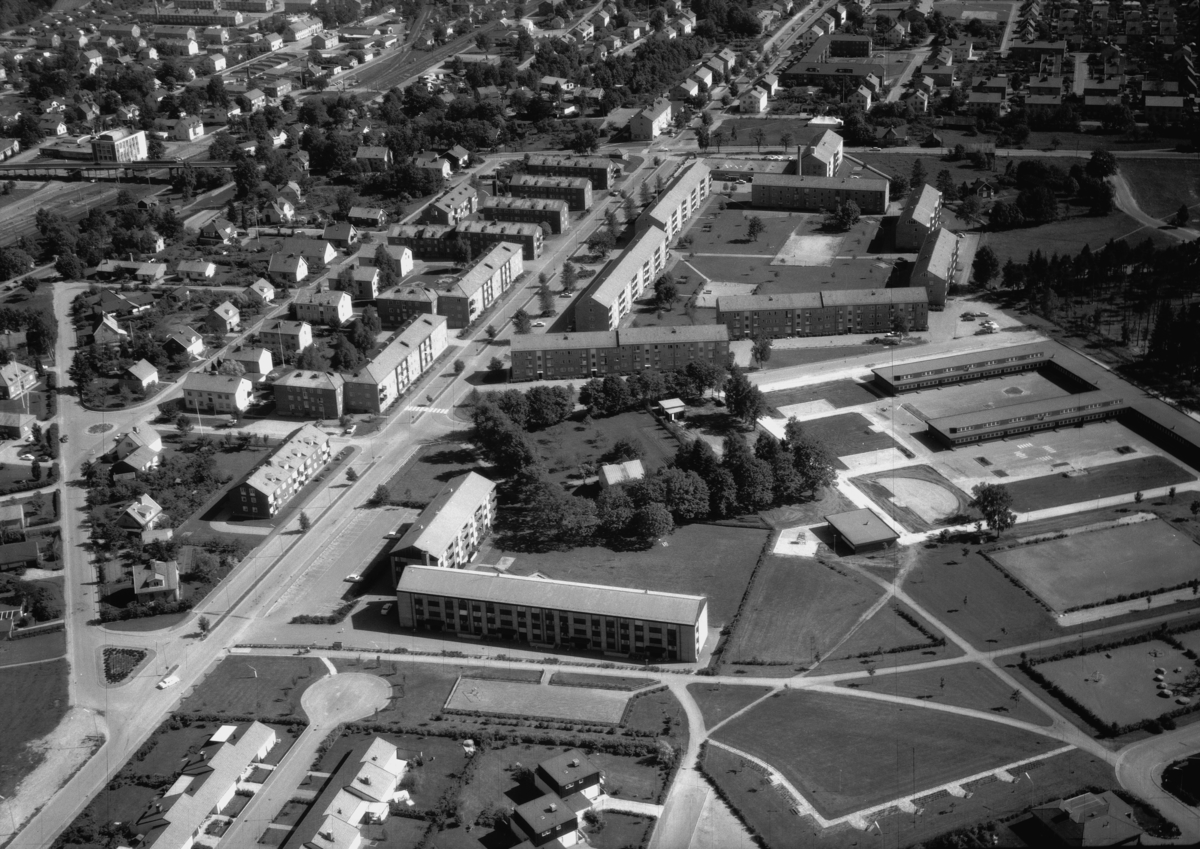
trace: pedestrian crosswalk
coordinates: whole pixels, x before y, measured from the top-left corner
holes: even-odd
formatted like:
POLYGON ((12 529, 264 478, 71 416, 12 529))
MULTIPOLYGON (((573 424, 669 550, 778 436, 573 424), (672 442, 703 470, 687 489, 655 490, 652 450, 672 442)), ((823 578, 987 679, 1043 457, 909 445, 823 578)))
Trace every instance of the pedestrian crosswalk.
POLYGON ((417 405, 406 408, 406 412, 414 414, 428 412, 432 413, 449 414, 452 412, 451 408, 417 405))

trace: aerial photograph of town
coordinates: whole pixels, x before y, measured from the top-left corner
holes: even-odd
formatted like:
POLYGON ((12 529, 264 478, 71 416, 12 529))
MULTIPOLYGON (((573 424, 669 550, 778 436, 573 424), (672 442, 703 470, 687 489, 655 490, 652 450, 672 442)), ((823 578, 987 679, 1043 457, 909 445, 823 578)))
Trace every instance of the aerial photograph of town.
POLYGON ((0 849, 946 849, 1200 844, 1200 0, 0 0, 0 849))

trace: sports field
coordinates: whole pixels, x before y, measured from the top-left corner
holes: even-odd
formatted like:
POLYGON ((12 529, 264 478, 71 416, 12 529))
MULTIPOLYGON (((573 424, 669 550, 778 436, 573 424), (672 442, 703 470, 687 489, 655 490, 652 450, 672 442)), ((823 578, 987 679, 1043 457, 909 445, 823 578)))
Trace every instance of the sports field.
POLYGON ((813 692, 790 691, 766 700, 719 729, 714 738, 773 764, 825 817, 837 817, 1060 747, 1059 742, 991 722, 920 708, 813 692))
POLYGON ((1060 539, 993 552, 992 557, 1047 604, 1059 612, 1078 606, 1100 602, 1122 595, 1176 586, 1197 577, 1200 563, 1200 547, 1189 537, 1158 519, 1151 521, 1077 534, 1060 539))
POLYGON ((851 479, 853 484, 889 515, 911 530, 928 530, 945 521, 968 510, 969 496, 930 466, 922 464, 898 468, 893 471, 878 472, 851 479))
POLYGON ((1195 476, 1172 460, 1159 455, 1089 467, 1084 474, 1069 476, 1060 473, 1030 478, 1008 484, 1015 510, 1022 512, 1084 502, 1193 481, 1195 476))
POLYGON ((1166 643, 1153 641, 1037 665, 1036 670, 1106 722, 1124 725, 1155 717, 1179 707, 1173 689, 1172 696, 1164 696, 1157 685, 1155 669, 1164 669, 1163 682, 1170 688, 1177 687, 1196 666, 1182 654, 1166 643))
POLYGON ((804 432, 824 444, 832 455, 841 458, 872 451, 884 450, 894 447, 895 443, 891 436, 877 431, 869 420, 858 413, 843 413, 809 420, 800 423, 804 432))
POLYGON ((904 401, 928 418, 936 418, 961 412, 996 408, 1066 396, 1071 394, 1067 389, 1035 372, 1025 372, 953 386, 904 394, 904 401))
POLYGON ((629 698, 629 694, 619 691, 569 687, 554 687, 510 681, 461 678, 446 702, 446 709, 483 712, 493 714, 615 724, 620 721, 629 698))

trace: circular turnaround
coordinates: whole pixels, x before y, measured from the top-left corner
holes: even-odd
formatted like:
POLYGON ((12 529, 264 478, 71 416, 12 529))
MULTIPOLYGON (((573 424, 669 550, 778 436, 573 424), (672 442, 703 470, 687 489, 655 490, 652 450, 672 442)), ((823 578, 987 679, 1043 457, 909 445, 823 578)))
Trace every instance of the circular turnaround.
POLYGON ((391 684, 378 676, 361 673, 344 673, 323 678, 308 688, 301 697, 301 706, 313 725, 329 726, 364 718, 386 705, 391 695, 391 684))

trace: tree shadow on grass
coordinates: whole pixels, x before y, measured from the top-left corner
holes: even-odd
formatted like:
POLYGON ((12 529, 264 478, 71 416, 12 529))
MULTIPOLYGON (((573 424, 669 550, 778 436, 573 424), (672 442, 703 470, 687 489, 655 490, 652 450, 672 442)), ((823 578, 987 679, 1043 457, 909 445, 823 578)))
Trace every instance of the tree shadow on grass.
POLYGON ((460 447, 448 448, 439 451, 427 454, 421 458, 421 462, 436 465, 444 465, 451 464, 461 466, 470 466, 478 463, 478 458, 474 449, 468 446, 464 445, 460 447))

